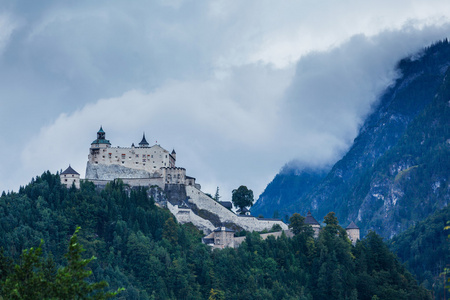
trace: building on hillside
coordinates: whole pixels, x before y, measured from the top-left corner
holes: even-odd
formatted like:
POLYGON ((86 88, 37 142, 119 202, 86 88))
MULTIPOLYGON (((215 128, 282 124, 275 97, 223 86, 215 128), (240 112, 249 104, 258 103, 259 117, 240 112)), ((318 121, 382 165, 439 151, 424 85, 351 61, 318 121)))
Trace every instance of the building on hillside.
POLYGON ((310 225, 312 228, 314 232, 314 237, 317 238, 321 229, 321 225, 320 224, 312 215, 310 211, 309 210, 305 218, 305 224, 310 225))
POLYGON ((97 138, 91 143, 86 170, 86 178, 98 185, 104 185, 108 182, 119 178, 131 186, 146 186, 157 185, 163 188, 167 184, 175 184, 190 185, 200 187, 195 181, 195 177, 186 176, 186 169, 182 168, 176 167, 176 154, 175 150, 169 151, 156 144, 152 146, 148 143, 144 133, 140 142, 137 147, 132 143, 131 147, 112 147, 110 140, 106 140, 106 134, 101 126, 97 134, 97 138))
POLYGON ((76 185, 74 186, 79 189, 80 187, 80 174, 77 172, 69 165, 69 166, 65 171, 61 172, 60 177, 61 184, 67 185, 65 186, 69 189, 72 185, 76 185))
POLYGON ((360 238, 360 228, 352 221, 346 228, 346 230, 347 234, 353 245, 355 245, 357 240, 361 239, 360 238))
POLYGON ((208 235, 202 238, 203 243, 212 246, 213 248, 217 248, 222 249, 226 247, 229 247, 234 248, 234 239, 235 241, 234 235, 234 231, 230 229, 223 226, 217 228, 212 232, 208 235))
POLYGON ((232 202, 230 201, 219 201, 220 204, 226 208, 231 211, 232 209, 232 202))
POLYGON ((88 160, 91 164, 116 165, 120 165, 132 169, 143 170, 152 173, 159 172, 161 168, 174 168, 176 160, 176 153, 174 150, 170 153, 157 144, 150 147, 145 137, 145 132, 138 147, 134 147, 134 143, 129 147, 111 147, 110 141, 105 138, 106 134, 101 126, 101 128, 97 133, 97 139, 92 142, 89 153, 88 160))
POLYGON ((251 214, 250 210, 248 208, 244 207, 241 209, 240 207, 237 211, 237 214, 241 215, 250 216, 251 214))

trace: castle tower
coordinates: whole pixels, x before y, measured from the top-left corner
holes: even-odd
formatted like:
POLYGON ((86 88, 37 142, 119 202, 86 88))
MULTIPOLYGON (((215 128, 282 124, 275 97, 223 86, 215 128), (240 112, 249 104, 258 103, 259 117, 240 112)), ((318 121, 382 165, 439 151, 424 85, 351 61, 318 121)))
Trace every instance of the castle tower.
POLYGON ((145 137, 145 133, 144 132, 141 142, 140 141, 139 146, 143 148, 147 148, 149 147, 149 143, 147 142, 145 137))
POLYGON ((73 183, 78 190, 80 187, 80 174, 77 172, 69 165, 69 167, 64 171, 60 174, 61 185, 62 184, 66 185, 67 188, 70 188, 73 183))
POLYGON ((317 238, 319 234, 321 227, 320 223, 313 217, 310 211, 308 211, 307 215, 305 218, 304 223, 311 226, 313 229, 314 233, 314 237, 317 238))
POLYGON ((357 240, 361 239, 360 238, 360 230, 358 226, 352 221, 347 227, 346 230, 347 234, 353 245, 355 245, 357 240))
POLYGON ((91 154, 98 154, 100 148, 107 148, 111 146, 111 145, 110 141, 105 139, 105 133, 101 126, 99 130, 97 133, 97 139, 92 142, 91 145, 91 154))

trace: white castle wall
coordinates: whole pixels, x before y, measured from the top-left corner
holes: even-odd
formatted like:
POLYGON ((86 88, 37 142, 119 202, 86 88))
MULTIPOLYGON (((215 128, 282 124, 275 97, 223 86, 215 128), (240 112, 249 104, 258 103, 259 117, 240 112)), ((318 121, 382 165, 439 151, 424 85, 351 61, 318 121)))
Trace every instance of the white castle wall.
POLYGON ((283 230, 287 230, 288 228, 286 224, 280 220, 263 220, 250 216, 239 216, 235 214, 203 193, 203 192, 192 186, 186 186, 186 193, 189 198, 189 202, 195 204, 199 209, 203 209, 215 214, 219 217, 222 223, 234 223, 239 226, 245 230, 250 231, 262 231, 266 229, 270 229, 276 224, 280 225, 283 230))
POLYGON ((80 187, 80 175, 74 174, 61 174, 60 177, 61 184, 67 185, 65 186, 68 188, 69 188, 74 184, 77 189, 81 188, 80 187))
POLYGON ((358 229, 347 229, 346 231, 348 236, 354 246, 356 243, 356 241, 360 239, 360 230, 358 229))
POLYGON ((175 167, 175 160, 168 151, 157 145, 150 147, 133 147, 129 148, 119 147, 102 147, 98 150, 98 154, 91 151, 88 157, 88 161, 92 164, 113 165, 117 165, 132 169, 141 170, 151 173, 157 172, 164 167, 175 167))
POLYGON ((175 216, 178 222, 182 224, 191 223, 199 229, 204 231, 205 233, 209 233, 215 229, 215 226, 208 220, 206 220, 194 214, 190 209, 180 208, 176 205, 173 205, 169 202, 167 202, 167 207, 171 213, 175 216))

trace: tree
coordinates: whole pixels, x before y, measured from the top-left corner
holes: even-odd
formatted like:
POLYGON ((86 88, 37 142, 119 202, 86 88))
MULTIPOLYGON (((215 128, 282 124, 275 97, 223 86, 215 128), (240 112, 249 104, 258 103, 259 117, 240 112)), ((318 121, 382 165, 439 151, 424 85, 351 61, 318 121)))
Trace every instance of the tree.
POLYGON ((254 200, 253 191, 248 189, 246 186, 241 185, 238 189, 234 189, 232 192, 232 199, 233 205, 241 209, 241 210, 245 208, 245 207, 252 206, 254 200))
POLYGON ((290 217, 289 222, 289 227, 295 235, 302 234, 300 233, 305 233, 309 236, 313 236, 313 231, 311 226, 305 223, 305 217, 304 217, 297 213, 295 213, 290 217))
POLYGON ((91 275, 92 271, 86 268, 87 264, 97 258, 82 259, 81 254, 84 250, 78 242, 77 234, 80 228, 78 226, 69 242, 69 246, 68 251, 65 256, 68 262, 67 266, 59 269, 55 272, 54 264, 51 258, 44 260, 42 256, 42 241, 38 248, 31 248, 22 252, 20 264, 14 266, 14 268, 1 285, 2 287, 1 294, 4 299, 105 299, 110 298, 118 294, 119 290, 115 292, 104 292, 103 289, 107 287, 108 283, 104 281, 88 283, 85 279, 91 275))
POLYGON ((214 198, 215 201, 219 202, 219 200, 221 197, 219 194, 219 187, 217 187, 216 192, 214 198))

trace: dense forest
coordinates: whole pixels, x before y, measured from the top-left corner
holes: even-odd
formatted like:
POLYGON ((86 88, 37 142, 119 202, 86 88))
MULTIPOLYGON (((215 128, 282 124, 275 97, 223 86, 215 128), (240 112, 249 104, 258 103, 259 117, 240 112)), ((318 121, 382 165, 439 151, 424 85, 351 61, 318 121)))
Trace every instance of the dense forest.
MULTIPOLYGON (((143 188, 131 189, 119 181, 107 185, 105 189, 97 190, 91 182, 82 182, 80 189, 66 187, 60 184, 59 176, 46 172, 16 192, 3 193, 0 199, 0 245, 3 249, 2 261, 9 258, 19 265, 24 265, 22 250, 40 245, 45 262, 56 265, 52 270, 66 266, 66 252, 77 226, 81 227, 77 235, 79 243, 85 248, 84 257, 98 257, 86 266, 93 272, 87 279, 92 283, 104 281, 109 283, 108 291, 125 288, 116 298, 123 299, 391 299, 431 299, 431 293, 420 286, 376 233, 371 232, 353 247, 333 212, 323 219, 326 225, 315 240, 308 228, 296 222, 296 234, 293 238, 281 237, 262 240, 257 233, 248 233, 246 241, 237 249, 212 250, 200 242, 202 234, 194 226, 178 224, 168 210, 158 207, 143 188)), ((7 282, 16 276, 12 270, 3 268, 0 276, 3 298, 22 299, 9 293, 7 282)))
POLYGON ((448 240, 448 235, 450 234, 450 230, 444 230, 450 219, 450 206, 438 211, 424 220, 395 237, 389 241, 389 247, 407 267, 415 277, 421 285, 428 289, 432 289, 435 293, 436 299, 441 299, 445 279, 444 274, 447 264, 450 260, 450 244, 448 240))

